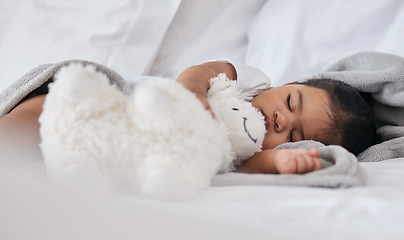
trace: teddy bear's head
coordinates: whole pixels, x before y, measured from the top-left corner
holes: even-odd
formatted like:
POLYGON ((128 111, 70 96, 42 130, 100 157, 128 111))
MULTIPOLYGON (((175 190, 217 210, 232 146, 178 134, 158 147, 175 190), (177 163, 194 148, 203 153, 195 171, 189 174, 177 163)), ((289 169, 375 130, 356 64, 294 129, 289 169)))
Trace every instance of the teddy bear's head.
POLYGON ((251 103, 239 98, 236 86, 236 81, 228 80, 225 74, 221 74, 216 77, 211 79, 211 87, 208 93, 208 100, 214 113, 226 126, 228 130, 228 135, 233 147, 233 150, 236 154, 238 163, 252 156, 256 152, 261 150, 262 144, 266 131, 264 118, 260 112, 255 108, 253 107, 251 103))

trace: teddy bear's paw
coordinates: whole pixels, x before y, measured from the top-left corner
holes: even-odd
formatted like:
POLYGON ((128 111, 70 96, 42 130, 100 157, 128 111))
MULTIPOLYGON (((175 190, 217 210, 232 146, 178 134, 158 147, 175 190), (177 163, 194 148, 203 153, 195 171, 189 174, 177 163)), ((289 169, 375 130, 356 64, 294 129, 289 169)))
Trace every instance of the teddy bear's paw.
POLYGON ((143 180, 141 186, 143 194, 144 194, 148 197, 155 199, 174 201, 184 200, 184 199, 188 198, 190 194, 186 192, 186 187, 184 184, 175 172, 168 169, 162 168, 151 170, 143 180))
POLYGON ((141 115, 146 118, 152 120, 158 120, 163 119, 167 117, 172 113, 173 105, 173 99, 171 95, 164 89, 164 86, 160 86, 156 84, 151 83, 147 83, 139 87, 136 91, 133 98, 135 105, 141 115))
POLYGON ((97 72, 94 66, 90 65, 82 66, 84 65, 76 63, 63 68, 57 73, 55 85, 58 85, 60 90, 60 96, 66 100, 70 102, 76 103, 80 103, 88 99, 93 98, 99 91, 101 84, 107 85, 109 81, 107 77, 101 72, 97 72))

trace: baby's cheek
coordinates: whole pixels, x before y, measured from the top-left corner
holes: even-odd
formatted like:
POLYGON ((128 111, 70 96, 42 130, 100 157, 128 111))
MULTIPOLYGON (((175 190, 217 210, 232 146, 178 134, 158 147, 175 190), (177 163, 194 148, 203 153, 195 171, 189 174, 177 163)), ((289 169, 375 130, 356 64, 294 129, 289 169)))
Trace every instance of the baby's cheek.
POLYGON ((262 148, 264 148, 261 150, 273 149, 279 145, 284 143, 287 141, 282 141, 280 137, 272 134, 267 133, 264 138, 263 144, 262 148))

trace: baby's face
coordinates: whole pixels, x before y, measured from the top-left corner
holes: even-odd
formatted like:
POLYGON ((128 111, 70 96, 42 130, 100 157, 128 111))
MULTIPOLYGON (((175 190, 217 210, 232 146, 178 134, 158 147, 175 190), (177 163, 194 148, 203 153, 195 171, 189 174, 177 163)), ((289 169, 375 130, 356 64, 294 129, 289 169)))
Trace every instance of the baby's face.
POLYGON ((263 145, 263 149, 272 149, 281 144, 287 142, 293 142, 303 140, 314 140, 322 142, 321 135, 322 130, 329 128, 331 125, 331 120, 332 112, 330 107, 330 102, 328 94, 325 90, 298 84, 291 84, 272 88, 256 96, 252 101, 252 105, 262 112, 265 117, 267 133, 264 138, 263 145))

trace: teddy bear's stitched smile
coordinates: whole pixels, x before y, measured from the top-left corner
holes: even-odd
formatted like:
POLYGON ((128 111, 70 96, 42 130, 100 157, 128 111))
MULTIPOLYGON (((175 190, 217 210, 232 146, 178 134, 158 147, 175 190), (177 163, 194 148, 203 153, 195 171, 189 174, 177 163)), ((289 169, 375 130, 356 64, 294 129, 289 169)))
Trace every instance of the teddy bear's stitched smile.
POLYGON ((247 134, 250 139, 255 143, 257 142, 257 138, 254 139, 250 134, 247 128, 246 123, 248 119, 245 117, 243 117, 244 121, 243 123, 244 125, 244 130, 247 134))

